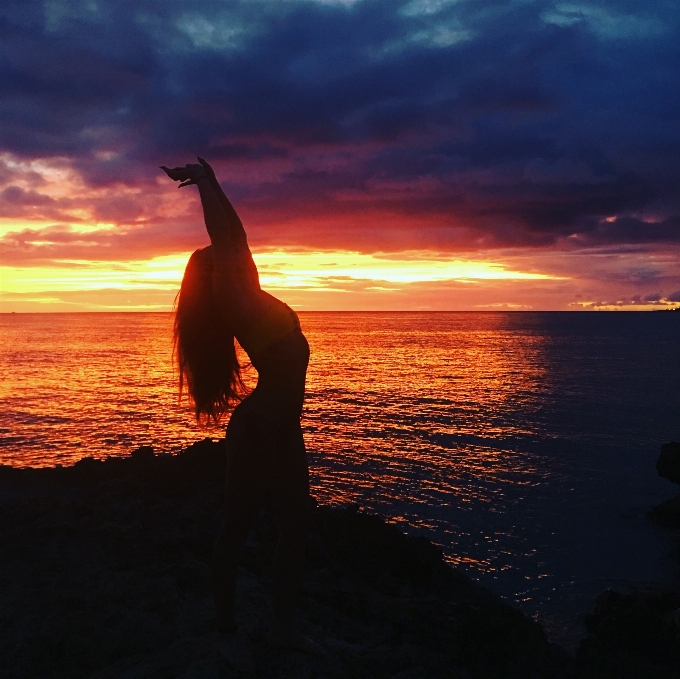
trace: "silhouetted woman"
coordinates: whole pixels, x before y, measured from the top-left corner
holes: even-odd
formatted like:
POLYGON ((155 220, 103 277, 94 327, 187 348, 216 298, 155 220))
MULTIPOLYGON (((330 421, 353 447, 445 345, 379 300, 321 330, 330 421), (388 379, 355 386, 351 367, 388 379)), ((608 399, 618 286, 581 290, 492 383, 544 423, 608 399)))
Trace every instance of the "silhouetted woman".
POLYGON ((279 536, 274 562, 275 609, 270 634, 270 643, 312 652, 318 650, 312 642, 301 635, 294 626, 294 607, 303 557, 310 498, 306 455, 300 423, 310 349, 295 314, 287 305, 261 289, 257 269, 252 258, 241 221, 217 181, 211 167, 199 157, 200 163, 172 169, 162 167, 171 178, 182 182, 180 186, 197 185, 211 245, 193 252, 185 271, 176 308, 174 335, 180 374, 180 391, 185 384, 195 405, 196 417, 217 420, 237 402, 226 429, 227 471, 224 521, 213 554, 213 583, 220 628, 227 633, 236 630, 234 604, 238 554, 264 496, 269 493, 276 507, 279 536), (258 374, 257 387, 238 404, 244 393, 235 347, 235 338, 248 355, 258 374))

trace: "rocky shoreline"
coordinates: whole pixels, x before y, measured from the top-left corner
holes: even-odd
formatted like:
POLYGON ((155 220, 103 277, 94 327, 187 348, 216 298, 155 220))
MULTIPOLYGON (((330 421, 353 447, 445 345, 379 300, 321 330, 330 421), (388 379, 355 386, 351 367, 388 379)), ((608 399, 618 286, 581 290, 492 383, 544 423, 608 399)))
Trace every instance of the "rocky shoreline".
POLYGON ((315 657, 270 648, 265 640, 270 601, 269 571, 276 530, 271 512, 263 510, 243 556, 238 594, 241 634, 251 649, 256 667, 247 673, 221 651, 210 589, 209 558, 219 522, 225 467, 224 446, 206 439, 175 455, 154 455, 152 449, 142 447, 126 458, 84 459, 70 468, 30 469, 0 468, 0 631, 1 674, 8 679, 63 678, 250 677, 432 679, 440 678, 677 677, 679 665, 680 597, 676 592, 602 595, 588 621, 588 635, 574 657, 547 641, 539 625, 447 565, 436 547, 423 538, 406 537, 395 527, 353 508, 315 507, 307 549, 308 555, 300 601, 301 628, 328 651, 325 656, 315 657), (650 631, 639 642, 640 624, 650 631))

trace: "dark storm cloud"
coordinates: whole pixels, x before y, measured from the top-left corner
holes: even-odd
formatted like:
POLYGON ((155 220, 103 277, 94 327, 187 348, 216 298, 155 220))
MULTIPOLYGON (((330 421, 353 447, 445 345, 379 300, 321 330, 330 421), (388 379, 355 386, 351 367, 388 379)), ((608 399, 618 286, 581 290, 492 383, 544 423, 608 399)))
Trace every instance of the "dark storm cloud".
MULTIPOLYGON (((187 162, 197 151, 228 167, 262 167, 241 178, 237 169, 231 175, 239 204, 254 215, 277 212, 292 216, 350 216, 372 211, 426 221, 434 231, 458 229, 448 240, 457 247, 548 246, 569 237, 580 244, 651 243, 680 240, 680 41, 678 4, 664 0, 559 2, 442 0, 332 2, 207 0, 191 3, 168 0, 48 0, 38 3, 24 0, 2 4, 0 146, 18 158, 68 158, 94 188, 119 182, 141 185, 152 180, 159 162, 187 162)), ((33 193, 9 185, 2 197, 15 211, 31 202, 44 213, 50 209, 33 193)), ((352 232, 347 229, 345 246, 352 247, 352 232)), ((414 244, 424 246, 414 227, 414 244)))
POLYGON ((583 226, 579 234, 572 236, 576 242, 587 245, 632 244, 657 243, 680 240, 680 217, 672 216, 668 218, 650 221, 631 217, 624 217, 607 221, 600 221, 589 226, 583 226))

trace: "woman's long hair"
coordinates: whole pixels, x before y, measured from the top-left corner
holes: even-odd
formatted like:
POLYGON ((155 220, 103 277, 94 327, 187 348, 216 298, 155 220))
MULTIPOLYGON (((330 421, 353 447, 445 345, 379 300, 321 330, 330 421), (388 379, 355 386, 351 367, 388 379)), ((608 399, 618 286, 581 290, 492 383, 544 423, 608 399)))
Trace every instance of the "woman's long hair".
POLYGON ((241 376, 241 370, 236 353, 234 335, 220 315, 214 296, 212 280, 213 266, 211 252, 205 247, 194 252, 188 262, 176 301, 174 325, 174 351, 179 371, 179 393, 181 397, 185 385, 195 407, 196 418, 199 422, 202 416, 216 423, 242 398, 246 391, 241 376))

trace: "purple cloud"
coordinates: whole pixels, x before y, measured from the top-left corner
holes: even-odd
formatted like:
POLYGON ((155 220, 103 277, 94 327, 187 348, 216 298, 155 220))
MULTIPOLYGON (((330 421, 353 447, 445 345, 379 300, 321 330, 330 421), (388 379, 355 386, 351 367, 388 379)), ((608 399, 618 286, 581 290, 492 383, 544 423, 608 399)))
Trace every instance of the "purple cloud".
MULTIPOLYGON (((0 11, 4 57, 1 61, 0 146, 15 159, 45 159, 66 164, 103 195, 53 198, 38 184, 14 185, 0 174, 3 216, 49 219, 59 223, 78 203, 90 206, 92 219, 129 224, 156 223, 161 217, 153 202, 164 198, 156 186, 157 164, 187 162, 198 152, 215 161, 236 203, 253 225, 256 242, 370 249, 419 247, 463 251, 497 248, 595 247, 634 244, 650 246, 680 241, 680 9, 663 1, 588 2, 568 7, 552 2, 394 2, 362 0, 352 3, 207 1, 195 6, 173 0, 141 0, 133 7, 110 0, 89 4, 68 0, 50 3, 6 2, 0 11), (144 196, 115 195, 120 186, 143 189, 144 196)), ((164 250, 158 231, 126 230, 130 245, 158 236, 157 247, 164 250)))

